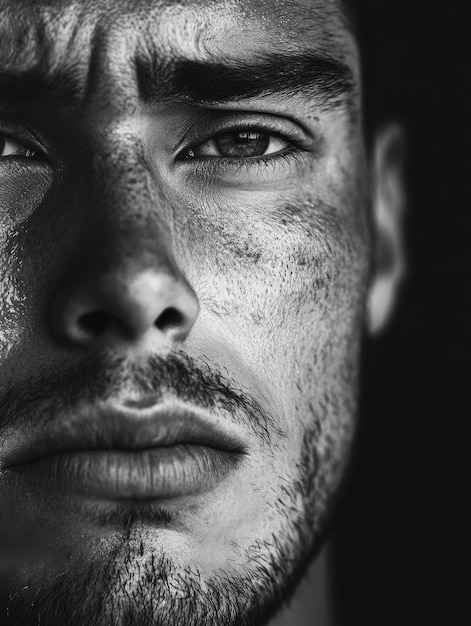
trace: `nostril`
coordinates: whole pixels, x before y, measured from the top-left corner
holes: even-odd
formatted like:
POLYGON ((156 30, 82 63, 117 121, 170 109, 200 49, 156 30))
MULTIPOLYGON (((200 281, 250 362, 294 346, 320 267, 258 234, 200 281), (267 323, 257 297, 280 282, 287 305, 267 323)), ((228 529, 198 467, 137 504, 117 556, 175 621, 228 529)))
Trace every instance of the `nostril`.
POLYGON ((168 334, 175 334, 176 331, 180 331, 185 324, 185 319, 181 312, 173 307, 168 307, 158 317, 155 322, 155 326, 162 332, 168 334))
POLYGON ((170 274, 151 270, 128 275, 124 271, 124 277, 120 272, 116 276, 107 274, 65 287, 57 296, 51 306, 50 317, 51 332, 57 341, 67 347, 74 346, 87 349, 97 347, 101 349, 116 345, 121 348, 124 344, 147 345, 161 343, 167 347, 173 342, 183 342, 190 332, 199 312, 199 305, 194 293, 187 283, 170 274))
MULTIPOLYGON (((105 310, 95 310, 81 315, 78 320, 78 329, 79 336, 76 337, 81 341, 100 338, 111 331, 129 337, 132 333, 132 329, 121 322, 120 318, 105 310)), ((154 322, 154 326, 163 333, 169 336, 176 337, 185 331, 186 319, 184 315, 177 309, 173 307, 166 307, 154 322)))
POLYGON ((93 311, 80 316, 79 323, 80 330, 89 336, 98 336, 103 334, 110 322, 110 314, 105 311, 93 311))

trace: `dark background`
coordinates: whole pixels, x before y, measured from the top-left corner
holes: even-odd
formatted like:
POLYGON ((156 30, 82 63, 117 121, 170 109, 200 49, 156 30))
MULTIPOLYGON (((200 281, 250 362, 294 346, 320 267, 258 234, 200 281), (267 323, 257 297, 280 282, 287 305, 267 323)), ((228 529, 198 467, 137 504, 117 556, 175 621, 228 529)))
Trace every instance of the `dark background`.
POLYGON ((471 626, 471 409, 470 275, 471 217, 471 139, 468 127, 471 110, 471 22, 466 18, 471 2, 455 0, 434 3, 394 0, 360 1, 360 29, 365 47, 367 111, 382 116, 388 111, 403 120, 409 137, 407 173, 408 201, 406 232, 409 272, 393 324, 383 336, 367 344, 365 353, 361 426, 354 463, 339 510, 334 535, 333 598, 339 626, 356 625, 471 626))

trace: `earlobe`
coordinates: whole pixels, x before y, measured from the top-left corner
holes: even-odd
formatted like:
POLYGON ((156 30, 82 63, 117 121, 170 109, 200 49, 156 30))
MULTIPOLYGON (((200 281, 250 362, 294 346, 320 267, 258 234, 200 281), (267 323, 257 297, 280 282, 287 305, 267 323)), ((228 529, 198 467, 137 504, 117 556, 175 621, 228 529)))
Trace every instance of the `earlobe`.
POLYGON ((372 213, 373 249, 373 268, 367 304, 367 323, 369 332, 373 334, 382 330, 389 320, 397 301, 398 289, 404 277, 405 267, 402 222, 405 204, 403 177, 404 161, 404 134, 402 128, 395 124, 382 129, 377 135, 374 148, 372 165, 373 169, 372 213))

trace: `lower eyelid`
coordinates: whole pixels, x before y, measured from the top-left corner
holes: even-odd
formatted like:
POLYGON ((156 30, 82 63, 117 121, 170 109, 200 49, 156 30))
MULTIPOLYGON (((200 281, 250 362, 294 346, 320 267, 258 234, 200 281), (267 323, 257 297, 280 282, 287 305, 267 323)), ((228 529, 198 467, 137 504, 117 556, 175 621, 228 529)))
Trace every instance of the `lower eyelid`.
POLYGON ((204 157, 194 159, 194 164, 193 175, 203 175, 221 177, 246 172, 248 176, 253 175, 257 176, 260 174, 273 176, 278 174, 282 171, 298 164, 302 166, 305 161, 305 151, 294 148, 292 149, 265 156, 238 159, 223 157, 204 157))

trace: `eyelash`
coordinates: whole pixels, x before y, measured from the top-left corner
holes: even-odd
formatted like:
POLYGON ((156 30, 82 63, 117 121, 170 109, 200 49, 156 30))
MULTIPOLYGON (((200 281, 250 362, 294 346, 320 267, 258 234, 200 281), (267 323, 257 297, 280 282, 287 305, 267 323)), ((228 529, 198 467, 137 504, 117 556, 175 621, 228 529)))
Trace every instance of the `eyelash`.
POLYGON ((15 135, 5 132, 4 133, 0 127, 0 140, 4 139, 8 142, 15 144, 26 151, 26 154, 12 155, 7 155, 3 157, 0 157, 0 160, 7 159, 21 159, 37 161, 42 161, 46 158, 43 151, 29 141, 15 135))
POLYGON ((215 128, 210 127, 205 130, 204 134, 205 138, 193 141, 176 155, 178 161, 194 163, 198 172, 221 170, 231 168, 237 171, 244 169, 252 171, 254 167, 263 173, 269 165, 280 165, 287 166, 295 162, 301 162, 304 153, 307 149, 300 139, 287 133, 280 132, 278 126, 265 121, 260 123, 242 123, 224 128, 219 127, 215 128), (189 158, 185 156, 190 150, 194 150, 203 144, 214 139, 219 135, 246 132, 257 132, 277 137, 291 146, 282 152, 278 152, 264 156, 235 158, 214 156, 197 156, 189 158))

